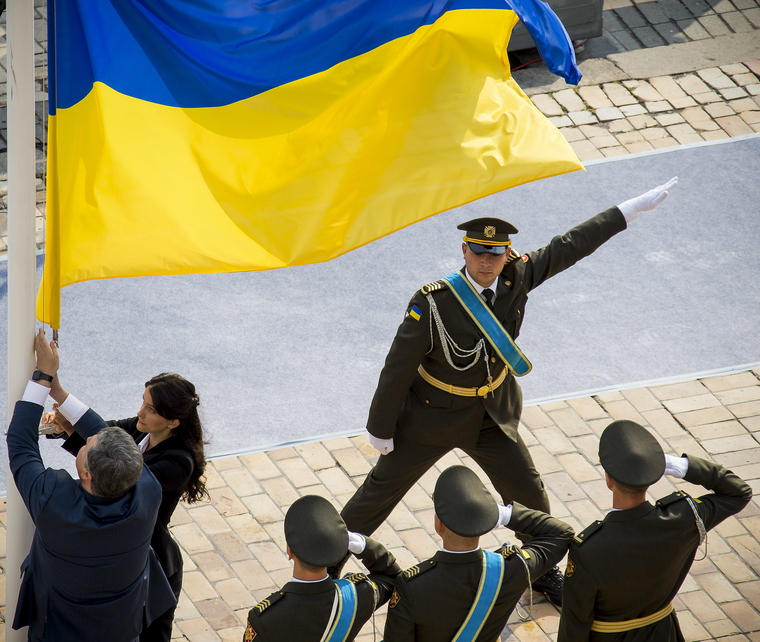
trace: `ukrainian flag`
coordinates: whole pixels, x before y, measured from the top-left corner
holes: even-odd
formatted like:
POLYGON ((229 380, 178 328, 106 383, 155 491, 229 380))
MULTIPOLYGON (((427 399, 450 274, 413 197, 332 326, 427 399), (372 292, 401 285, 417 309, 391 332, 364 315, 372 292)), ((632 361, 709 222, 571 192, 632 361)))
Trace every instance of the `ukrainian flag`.
MULTIPOLYGON (((582 168, 562 136, 531 103, 511 77, 505 49, 520 5, 535 7, 525 14, 527 24, 547 6, 534 0, 422 0, 57 0, 49 3, 49 136, 47 254, 38 303, 38 318, 59 328, 61 287, 85 280, 133 276, 262 270, 329 260, 424 218, 508 187, 582 168)), ((560 25, 558 65, 578 81, 569 41, 560 25)))

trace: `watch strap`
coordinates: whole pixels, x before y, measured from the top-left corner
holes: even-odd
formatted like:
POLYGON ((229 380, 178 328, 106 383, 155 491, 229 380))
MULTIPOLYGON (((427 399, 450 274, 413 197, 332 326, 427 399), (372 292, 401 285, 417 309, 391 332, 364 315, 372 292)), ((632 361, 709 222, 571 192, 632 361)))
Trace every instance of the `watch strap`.
POLYGON ((43 380, 53 383, 54 377, 48 374, 42 372, 38 370, 35 370, 32 376, 33 381, 43 380))

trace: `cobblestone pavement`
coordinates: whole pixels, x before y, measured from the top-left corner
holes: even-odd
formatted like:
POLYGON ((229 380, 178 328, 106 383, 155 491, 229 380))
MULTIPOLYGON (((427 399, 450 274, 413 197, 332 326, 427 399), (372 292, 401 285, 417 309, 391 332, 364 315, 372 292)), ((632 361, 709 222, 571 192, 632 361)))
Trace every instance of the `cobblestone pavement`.
POLYGON ((703 69, 690 73, 639 80, 634 79, 579 87, 570 87, 551 93, 539 93, 531 96, 531 100, 559 129, 582 161, 597 159, 760 132, 760 60, 703 69))
MULTIPOLYGON (((208 467, 207 482, 213 501, 196 507, 179 505, 170 528, 182 548, 185 560, 184 584, 173 633, 175 640, 240 642, 248 610, 290 579, 291 567, 286 555, 283 528, 284 513, 293 501, 304 494, 322 494, 339 508, 350 498, 376 460, 376 453, 364 435, 212 460, 208 467)), ((756 493, 760 488, 760 369, 722 376, 613 392, 524 408, 520 430, 548 487, 553 514, 580 530, 611 507, 611 493, 607 490, 597 456, 599 434, 613 419, 631 419, 650 427, 668 453, 679 455, 685 452, 722 463, 750 482, 756 493)), ((760 642, 760 506, 755 499, 742 513, 727 520, 708 535, 708 558, 695 563, 674 603, 687 641, 713 639, 760 642)), ((416 484, 375 535, 406 568, 434 554, 440 541, 434 532, 432 493, 438 474, 448 466, 463 463, 479 472, 493 493, 493 487, 474 462, 458 449, 447 455, 416 484)), ((515 611, 501 638, 506 642, 555 640, 560 614, 541 596, 536 596, 532 621, 521 622, 515 611)), ((679 489, 701 494, 703 489, 665 477, 650 490, 653 500, 679 489)), ((358 639, 363 642, 381 639, 386 610, 384 606, 375 617, 376 636, 369 622, 358 639)), ((508 529, 483 537, 483 546, 493 548, 514 536, 508 529)), ((5 552, 5 529, 0 526, 0 551, 5 552)), ((0 599, 5 600, 4 576, 0 577, 0 599)), ((353 559, 345 570, 358 571, 360 567, 353 559)), ((5 507, 2 499, 0 521, 5 524, 5 507)))
POLYGON ((756 0, 605 0, 603 16, 604 29, 602 37, 589 41, 587 53, 599 57, 614 53, 707 39, 735 33, 748 33, 760 28, 760 7, 756 0))

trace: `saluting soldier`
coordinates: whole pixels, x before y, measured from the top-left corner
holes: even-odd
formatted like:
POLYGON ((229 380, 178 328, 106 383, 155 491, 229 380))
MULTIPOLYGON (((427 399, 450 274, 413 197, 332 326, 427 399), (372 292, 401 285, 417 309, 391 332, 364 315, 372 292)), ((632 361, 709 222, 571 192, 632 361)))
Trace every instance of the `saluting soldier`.
POLYGON ((517 503, 500 507, 475 473, 465 466, 453 466, 444 471, 437 481, 434 494, 435 528, 443 541, 443 549, 430 559, 404 572, 399 578, 389 605, 384 642, 436 642, 455 640, 459 642, 492 642, 498 639, 513 609, 533 577, 540 576, 559 562, 567 551, 574 532, 569 525, 544 513, 526 508, 517 503), (479 548, 480 537, 500 525, 524 532, 533 537, 522 549, 507 544, 494 553, 479 548))
POLYGON ((648 430, 633 421, 615 421, 606 428, 600 439, 599 454, 613 500, 613 509, 603 520, 595 522, 574 538, 569 554, 558 640, 564 642, 595 640, 638 641, 684 641, 672 602, 689 571, 699 545, 705 540, 707 531, 744 508, 753 496, 750 486, 733 473, 719 465, 690 455, 679 457, 665 455, 657 440, 648 430), (652 504, 646 500, 647 488, 664 474, 704 487, 714 492, 693 499, 683 491, 678 491, 652 504))
MULTIPOLYGON (((349 529, 369 536, 387 517, 413 484, 442 456, 457 446, 470 455, 485 471, 505 503, 516 501, 549 514, 550 504, 542 481, 518 429, 522 406, 522 392, 516 378, 530 371, 530 364, 515 344, 524 316, 529 292, 589 254, 627 226, 639 212, 654 209, 677 183, 676 179, 591 218, 538 250, 522 255, 510 247, 517 228, 505 221, 489 217, 472 220, 457 226, 466 233, 462 245, 465 268, 420 289, 411 300, 386 359, 370 409, 367 427, 372 445, 382 453, 378 462, 341 513, 349 529)), ((561 601, 562 574, 555 568, 533 585, 559 606, 561 601)))
POLYGON ((393 556, 380 544, 359 534, 348 532, 336 509, 324 497, 309 495, 300 498, 293 503, 286 514, 284 525, 288 556, 293 562, 293 576, 290 582, 251 609, 243 640, 261 642, 345 642, 353 640, 376 609, 387 602, 394 588, 394 579, 401 571, 393 556), (347 551, 355 554, 369 570, 368 575, 362 573, 352 574, 341 580, 334 581, 328 576, 326 568, 344 557, 347 551))

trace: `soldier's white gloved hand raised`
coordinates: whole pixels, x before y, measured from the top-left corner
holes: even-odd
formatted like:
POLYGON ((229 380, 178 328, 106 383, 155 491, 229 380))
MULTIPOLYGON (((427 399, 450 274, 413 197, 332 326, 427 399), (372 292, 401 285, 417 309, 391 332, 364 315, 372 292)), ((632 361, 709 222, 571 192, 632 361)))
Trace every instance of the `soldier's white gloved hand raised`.
POLYGON ((387 439, 382 439, 378 438, 371 434, 369 434, 369 440, 371 444, 375 449, 379 451, 381 455, 386 455, 393 451, 394 445, 393 438, 387 439))
POLYGON ((678 457, 666 454, 665 455, 665 459, 666 467, 664 473, 665 475, 681 479, 684 477, 688 470, 689 465, 689 461, 687 457, 678 457))
POLYGON ((366 546, 366 540, 365 536, 359 533, 348 531, 349 540, 348 549, 351 553, 356 554, 361 554, 364 550, 366 546))
POLYGON ((678 178, 675 177, 666 183, 648 191, 642 195, 626 201, 618 206, 624 216, 627 224, 636 219, 639 213, 653 210, 667 197, 670 190, 677 186, 678 178))
POLYGON ((507 526, 511 519, 513 508, 513 504, 506 505, 508 506, 499 505, 499 519, 496 525, 497 528, 503 526, 507 526))

